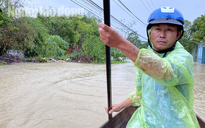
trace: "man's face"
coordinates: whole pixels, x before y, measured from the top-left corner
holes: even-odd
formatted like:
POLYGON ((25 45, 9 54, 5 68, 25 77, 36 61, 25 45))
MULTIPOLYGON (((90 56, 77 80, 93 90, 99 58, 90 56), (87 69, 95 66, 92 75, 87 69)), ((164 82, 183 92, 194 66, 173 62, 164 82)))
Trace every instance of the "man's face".
POLYGON ((178 40, 181 34, 182 33, 177 31, 177 27, 176 25, 166 24, 157 24, 159 25, 154 25, 151 31, 151 36, 150 34, 151 41, 155 50, 164 50, 173 46, 176 41, 177 40, 178 40))

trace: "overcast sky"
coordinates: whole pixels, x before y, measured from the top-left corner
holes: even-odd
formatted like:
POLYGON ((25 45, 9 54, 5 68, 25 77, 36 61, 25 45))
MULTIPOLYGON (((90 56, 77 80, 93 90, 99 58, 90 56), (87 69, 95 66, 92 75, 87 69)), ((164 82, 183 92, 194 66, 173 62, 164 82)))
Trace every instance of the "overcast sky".
MULTIPOLYGON (((152 11, 163 6, 172 6, 176 8, 181 11, 185 19, 191 22, 192 22, 198 17, 205 14, 205 0, 121 0, 122 3, 131 11, 143 22, 147 24, 147 20, 152 11)), ((146 37, 146 27, 139 22, 127 13, 117 4, 112 0, 110 0, 111 2, 111 15, 115 17, 119 20, 125 20, 125 24, 131 23, 133 20, 136 21, 136 25, 132 29, 136 31, 142 36, 146 37)), ((41 6, 45 8, 48 7, 52 7, 59 8, 63 6, 66 8, 79 8, 81 7, 74 3, 70 0, 26 0, 26 4, 31 6, 41 6)), ((103 0, 93 0, 93 2, 94 2, 100 6, 103 7, 103 0)), ((84 0, 79 0, 77 1, 81 1, 82 4, 84 0)), ((139 38, 143 41, 145 39, 139 38)), ((87 11, 84 12, 87 13, 87 11)))

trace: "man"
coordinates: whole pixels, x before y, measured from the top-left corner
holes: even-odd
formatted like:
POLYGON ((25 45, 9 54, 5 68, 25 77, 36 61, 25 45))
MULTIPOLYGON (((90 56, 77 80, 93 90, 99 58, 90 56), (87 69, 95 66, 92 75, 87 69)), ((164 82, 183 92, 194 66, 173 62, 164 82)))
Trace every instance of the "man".
MULTIPOLYGON (((134 66, 136 66, 135 78, 136 84, 135 90, 129 94, 126 100, 119 104, 113 104, 112 108, 109 113, 121 111, 120 110, 131 105, 141 105, 133 114, 126 127, 141 128, 200 128, 193 110, 194 97, 192 90, 194 85, 193 70, 193 58, 183 47, 178 41, 182 36, 184 31, 183 29, 184 19, 181 13, 176 9, 172 7, 163 7, 156 10, 149 16, 147 30, 149 49, 139 49, 130 42, 122 37, 118 32, 102 23, 99 24, 99 30, 101 41, 105 44, 111 47, 115 47, 122 51, 125 55, 133 61, 134 66)), ((108 112, 107 107, 105 107, 107 114, 108 112)))

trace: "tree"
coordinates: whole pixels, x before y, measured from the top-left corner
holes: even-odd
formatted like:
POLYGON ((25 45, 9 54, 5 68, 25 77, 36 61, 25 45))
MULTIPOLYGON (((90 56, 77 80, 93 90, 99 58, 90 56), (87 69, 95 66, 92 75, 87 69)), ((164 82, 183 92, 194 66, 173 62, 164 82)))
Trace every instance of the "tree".
POLYGON ((0 8, 0 55, 1 55, 5 54, 8 48, 8 45, 10 45, 10 42, 6 43, 4 41, 4 45, 2 41, 3 39, 3 37, 2 37, 4 33, 4 32, 8 26, 9 24, 10 26, 11 20, 10 16, 9 18, 6 12, 5 10, 4 12, 4 10, 0 8))
POLYGON ((11 20, 10 16, 9 18, 8 16, 6 12, 7 11, 4 11, 1 7, 0 10, 0 30, 4 29, 4 28, 10 24, 11 20))
POLYGON ((67 49, 69 46, 69 42, 64 41, 60 36, 54 35, 52 36, 51 36, 45 41, 43 49, 43 53, 40 55, 43 55, 43 57, 60 57, 65 55, 65 50, 63 49, 67 49))
POLYGON ((183 36, 179 41, 184 47, 188 52, 192 53, 195 48, 198 44, 198 42, 193 39, 192 36, 191 29, 192 25, 190 21, 186 20, 185 19, 184 26, 184 35, 183 36))
POLYGON ((14 9, 17 7, 22 7, 23 3, 23 0, 1 0, 0 3, 0 55, 1 55, 5 54, 8 49, 11 48, 15 48, 20 50, 25 49, 29 44, 30 46, 32 38, 31 36, 33 32, 29 27, 28 24, 21 19, 16 19, 14 15, 11 16, 7 15, 11 13, 8 8, 12 7, 14 9))
POLYGON ((139 38, 139 35, 138 37, 137 32, 132 32, 128 35, 127 40, 129 41, 139 48, 141 49, 142 48, 147 48, 148 47, 148 43, 147 42, 143 43, 142 42, 139 38))
POLYGON ((139 38, 137 34, 137 33, 132 32, 128 35, 127 40, 129 41, 133 44, 138 47, 140 47, 141 43, 141 39, 140 41, 139 38))
POLYGON ((41 21, 37 18, 25 17, 24 20, 26 20, 31 27, 34 31, 33 38, 34 38, 32 47, 28 47, 25 51, 24 54, 26 57, 43 56, 44 56, 45 52, 44 50, 46 43, 45 45, 45 40, 49 38, 49 32, 45 27, 41 21))
POLYGON ((105 62, 105 45, 101 42, 99 37, 92 35, 87 34, 85 37, 84 41, 83 42, 82 50, 83 54, 88 54, 92 56, 92 60, 97 63, 104 62, 105 62))
POLYGON ((148 47, 148 42, 144 42, 146 43, 142 43, 139 48, 142 49, 143 48, 147 49, 148 47))
POLYGON ((0 52, 1 50, 1 54, 5 54, 8 49, 12 49, 21 50, 25 51, 27 48, 32 46, 33 44, 33 39, 34 41, 33 34, 34 36, 34 31, 30 25, 23 19, 25 18, 20 18, 15 20, 14 20, 11 22, 12 24, 8 26, 4 29, 3 30, 2 34, 0 38, 1 45, 0 52))
POLYGON ((192 36, 195 40, 200 41, 204 41, 205 39, 205 14, 204 15, 200 15, 202 16, 197 18, 194 20, 192 27, 191 25, 191 30, 192 36))
POLYGON ((58 35, 66 41, 69 41, 73 42, 74 38, 74 29, 73 31, 74 25, 72 23, 72 18, 70 17, 64 16, 66 15, 58 16, 57 15, 52 17, 50 16, 46 16, 38 14, 37 17, 44 25, 45 27, 48 31, 50 35, 58 35))

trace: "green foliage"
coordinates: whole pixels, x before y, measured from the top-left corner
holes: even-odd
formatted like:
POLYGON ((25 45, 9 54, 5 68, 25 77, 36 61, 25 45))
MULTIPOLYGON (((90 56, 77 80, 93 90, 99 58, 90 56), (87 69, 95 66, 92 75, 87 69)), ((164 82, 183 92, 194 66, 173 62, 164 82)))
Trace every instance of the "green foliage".
POLYGON ((44 26, 39 19, 35 18, 31 18, 25 17, 24 20, 26 20, 31 27, 34 31, 33 37, 34 39, 33 43, 34 43, 32 47, 27 48, 24 53, 26 57, 32 57, 37 56, 41 55, 39 56, 44 56, 43 52, 44 53, 45 52, 44 49, 45 45, 44 47, 45 40, 49 38, 49 33, 48 31, 44 26))
MULTIPOLYGON (((59 58, 69 58, 71 55, 65 55, 65 51, 68 51, 69 45, 73 46, 77 46, 77 51, 73 50, 74 57, 78 57, 86 55, 88 56, 92 56, 92 60, 96 63, 104 63, 106 59, 105 52, 105 45, 100 41, 98 29, 98 24, 100 20, 93 16, 89 15, 80 18, 76 16, 69 17, 65 16, 45 16, 38 14, 37 18, 25 17, 21 18, 11 19, 10 17, 6 17, 6 12, 0 14, 0 50, 4 49, 4 53, 9 49, 23 50, 26 57, 31 58, 33 57, 39 60, 42 60, 42 58, 56 57, 59 58), (3 27, 4 25, 5 29, 2 29, 3 27)), ((114 61, 120 62, 126 58, 125 55, 118 50, 111 47, 111 55, 114 61)))
POLYGON ((76 29, 74 29, 77 34, 75 35, 76 37, 78 33, 80 36, 80 38, 78 42, 76 42, 79 46, 81 48, 82 54, 87 54, 92 56, 92 61, 94 61, 96 63, 100 63, 105 62, 105 45, 100 41, 98 29, 98 24, 99 20, 92 16, 88 17, 89 16, 85 16, 81 19, 75 18, 74 17, 72 23, 74 24, 75 28, 76 29))
MULTIPOLYGON (((3 37, 1 36, 4 36, 5 33, 4 32, 11 23, 11 19, 7 14, 5 10, 1 7, 0 8, 0 55, 1 55, 5 54, 8 47, 10 47, 7 45, 11 43, 1 42, 3 41, 3 37)), ((3 2, 5 1, 0 1, 1 4, 5 3, 3 2)))
POLYGON ((140 47, 141 43, 141 39, 140 41, 139 38, 137 34, 133 32, 132 32, 128 35, 127 40, 129 41, 137 47, 140 47))
POLYGON ((201 17, 196 18, 194 21, 192 27, 191 25, 191 30, 192 36, 195 40, 200 41, 205 41, 205 15, 201 15, 201 17))
POLYGON ((65 55, 65 50, 63 49, 68 49, 69 45, 69 43, 65 41, 59 36, 53 35, 55 36, 50 36, 50 38, 49 38, 45 41, 43 49, 43 53, 40 55, 43 55, 45 57, 60 57, 65 55))
POLYGON ((148 42, 144 42, 146 43, 141 44, 139 48, 140 49, 144 48, 147 49, 148 47, 148 42))
MULTIPOLYGON (((65 16, 45 16, 38 14, 37 18, 31 18, 27 17, 21 18, 8 17, 8 5, 7 3, 12 0, 1 0, 0 3, 1 6, 0 11, 0 55, 5 54, 8 49, 23 50, 26 57, 34 57, 41 58, 48 57, 69 58, 70 55, 65 55, 65 50, 69 50, 69 45, 73 46, 73 47, 77 45, 77 51, 73 51, 74 57, 79 57, 84 55, 88 55, 92 56, 92 60, 96 63, 104 63, 106 59, 105 56, 105 45, 100 41, 98 29, 98 23, 102 21, 91 15, 86 15, 80 18, 77 16, 73 16, 69 17, 65 16)), ((189 21, 185 20, 184 31, 185 29, 184 36, 180 40, 185 49, 191 53, 196 46, 198 45, 199 41, 205 41, 205 15, 201 15, 201 17, 199 17, 193 22, 193 26, 189 21)), ((128 29, 123 27, 119 27, 120 31, 124 32, 124 37, 125 37, 136 46, 141 49, 142 48, 147 48, 148 44, 147 42, 142 44, 137 34, 132 32, 128 29)), ((127 57, 117 49, 111 47, 111 54, 113 61, 117 62, 121 62, 127 57)), ((17 0, 15 5, 18 7, 22 7, 21 0, 17 0)), ((128 25, 131 29, 135 23, 134 21, 128 25)))
POLYGON ((1 9, 0 14, 0 24, 1 28, 9 25, 11 21, 11 18, 9 17, 8 16, 6 12, 7 11, 5 11, 0 8, 1 9))
POLYGON ((124 61, 126 58, 126 56, 119 50, 115 48, 111 48, 111 56, 112 56, 114 61, 124 61))
POLYGON ((74 42, 78 42, 81 36, 77 31, 74 36, 74 42))
POLYGON ((59 35, 64 40, 70 42, 68 41, 74 42, 74 34, 75 34, 73 29, 74 27, 73 22, 72 24, 72 19, 71 17, 63 16, 53 16, 55 17, 48 16, 48 17, 38 14, 37 18, 42 22, 44 26, 48 31, 50 35, 59 35))
POLYGON ((85 39, 83 43, 82 50, 84 54, 88 54, 92 56, 94 62, 98 63, 103 62, 105 62, 105 45, 101 42, 99 37, 91 35, 86 35, 85 39))
MULTIPOLYGON (((78 50, 79 54, 75 52, 75 56, 78 56, 86 54, 87 55, 91 55, 94 62, 99 63, 105 62, 105 45, 100 41, 98 29, 98 24, 100 20, 93 16, 88 15, 81 18, 76 17, 78 16, 68 17, 64 16, 58 17, 57 16, 53 17, 46 17, 39 14, 38 18, 49 32, 49 34, 54 35, 59 35, 61 38, 70 43, 73 48, 77 45, 78 50)), ((112 48, 111 53, 113 60, 118 61, 123 60, 125 59, 125 55, 118 50, 112 48)), ((54 54, 49 50, 52 49, 57 48, 57 44, 53 43, 50 43, 51 46, 46 46, 46 49, 51 52, 45 53, 42 55, 48 56, 54 54)))
POLYGON ((195 49, 199 42, 194 40, 193 40, 191 32, 191 26, 192 28, 191 22, 190 22, 187 20, 185 20, 184 29, 184 35, 183 36, 179 41, 184 47, 188 52, 192 53, 194 49, 195 49))
POLYGON ((48 39, 45 41, 48 43, 52 43, 50 44, 54 43, 58 45, 57 46, 61 49, 68 49, 69 45, 69 43, 65 41, 59 36, 54 35, 52 36, 48 39))
POLYGON ((0 8, 0 55, 1 55, 5 54, 8 49, 24 50, 32 46, 33 44, 33 35, 34 31, 31 27, 27 22, 27 21, 22 18, 18 18, 10 17, 7 15, 10 14, 8 7, 11 6, 13 7, 11 8, 22 7, 22 0, 18 0, 14 1, 10 0, 1 0, 0 3, 1 7, 0 8), (12 2, 16 4, 13 5, 11 4, 12 2))
POLYGON ((137 33, 132 32, 130 33, 129 34, 127 38, 127 40, 131 42, 133 44, 140 49, 143 48, 147 48, 148 46, 148 42, 144 43, 142 43, 137 34, 137 33))
POLYGON ((25 50, 28 48, 32 47, 34 38, 33 39, 34 31, 26 21, 24 18, 18 18, 20 19, 13 20, 10 25, 4 28, 0 38, 0 49, 1 53, 0 54, 5 54, 8 49, 25 50))
POLYGON ((99 28, 98 24, 102 21, 101 20, 96 18, 96 17, 90 15, 86 16, 86 15, 80 20, 82 21, 86 23, 86 24, 90 24, 92 28, 93 31, 91 33, 96 36, 99 36, 98 28, 99 28))
POLYGON ((7 63, 5 62, 0 60, 0 66, 4 65, 5 64, 7 63))
POLYGON ((61 56, 59 56, 58 59, 64 59, 65 60, 71 57, 71 55, 69 54, 61 56))

